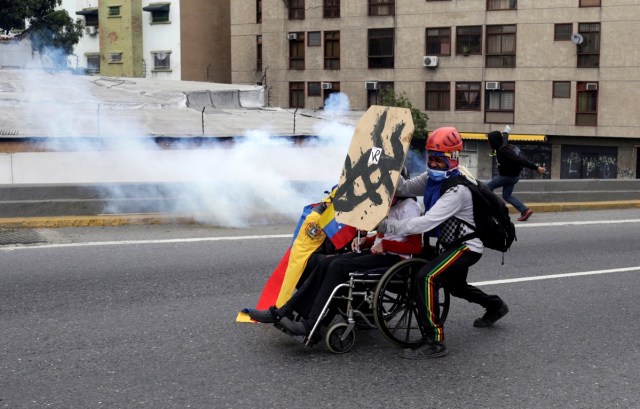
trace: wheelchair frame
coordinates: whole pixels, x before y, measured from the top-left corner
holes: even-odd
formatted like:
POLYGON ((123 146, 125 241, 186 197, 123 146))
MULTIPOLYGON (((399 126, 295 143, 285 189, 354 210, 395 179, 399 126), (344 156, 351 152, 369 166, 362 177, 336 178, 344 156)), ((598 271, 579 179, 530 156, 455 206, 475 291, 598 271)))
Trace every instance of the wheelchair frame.
MULTIPOLYGON (((320 317, 303 342, 310 347, 318 337, 313 337, 321 328, 321 321, 326 314, 331 303, 340 300, 347 301, 346 311, 340 313, 347 321, 331 325, 324 334, 325 345, 331 352, 339 354, 348 352, 355 343, 356 317, 360 318, 369 328, 377 328, 388 341, 403 347, 411 347, 421 344, 424 331, 417 318, 417 306, 414 299, 416 273, 429 261, 421 258, 411 258, 401 261, 388 268, 380 268, 362 272, 351 272, 349 281, 335 287, 323 308, 320 317), (373 322, 359 307, 368 304, 373 314, 373 322), (343 287, 348 289, 347 295, 336 295, 343 287), (358 305, 354 307, 355 301, 359 301, 358 305), (368 285, 376 285, 373 289, 368 285)), ((445 322, 449 309, 450 295, 446 288, 439 288, 439 307, 438 316, 441 323, 445 322)))

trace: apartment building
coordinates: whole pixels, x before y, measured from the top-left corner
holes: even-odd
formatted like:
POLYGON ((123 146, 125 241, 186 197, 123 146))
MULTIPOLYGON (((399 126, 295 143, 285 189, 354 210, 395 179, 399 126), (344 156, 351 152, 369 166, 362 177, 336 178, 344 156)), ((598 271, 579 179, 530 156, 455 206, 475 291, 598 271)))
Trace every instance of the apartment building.
POLYGON ((85 32, 70 60, 70 66, 85 69, 90 73, 118 77, 144 77, 162 79, 231 83, 230 71, 231 63, 229 10, 230 0, 179 0, 159 2, 146 0, 63 0, 62 6, 70 15, 82 20, 85 26, 85 32))
MULTIPOLYGON (((640 101, 637 90, 640 85, 640 52, 633 39, 640 38, 640 3, 633 0, 602 1, 595 0, 234 0, 231 5, 232 83, 264 84, 267 105, 295 108, 320 109, 330 93, 343 92, 349 97, 352 109, 361 111, 378 102, 381 88, 389 88, 406 96, 429 116, 429 129, 452 124, 462 131, 465 144, 464 161, 483 178, 489 177, 495 169, 484 134, 492 130, 501 130, 507 125, 512 128, 511 141, 519 146, 527 157, 551 170, 550 178, 637 178, 640 174, 638 155, 640 143, 640 101)), ((524 177, 537 177, 525 172, 524 177)))

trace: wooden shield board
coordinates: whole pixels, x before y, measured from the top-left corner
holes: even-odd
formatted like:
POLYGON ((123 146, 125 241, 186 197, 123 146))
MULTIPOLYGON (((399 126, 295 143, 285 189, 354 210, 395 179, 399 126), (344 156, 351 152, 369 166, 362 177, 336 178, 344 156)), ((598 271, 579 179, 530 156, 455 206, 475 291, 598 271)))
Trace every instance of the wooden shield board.
POLYGON ((337 222, 368 231, 374 230, 381 220, 387 215, 408 150, 414 129, 410 110, 406 108, 371 106, 360 119, 354 133, 333 202, 337 222))

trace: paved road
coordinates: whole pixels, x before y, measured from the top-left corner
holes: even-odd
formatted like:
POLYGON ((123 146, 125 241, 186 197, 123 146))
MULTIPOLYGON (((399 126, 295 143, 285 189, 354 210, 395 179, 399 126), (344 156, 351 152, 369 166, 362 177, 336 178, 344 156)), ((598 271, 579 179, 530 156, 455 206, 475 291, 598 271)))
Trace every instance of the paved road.
POLYGON ((487 291, 499 294, 510 304, 511 313, 491 330, 476 329, 470 324, 482 311, 454 298, 446 327, 449 356, 426 362, 407 362, 397 357, 399 351, 374 331, 361 331, 351 353, 334 356, 319 346, 309 350, 271 327, 233 322, 238 309, 255 303, 265 279, 285 250, 292 226, 266 226, 254 230, 220 229, 192 226, 140 226, 36 230, 47 242, 29 246, 0 246, 0 408, 257 408, 331 407, 404 408, 632 408, 640 406, 640 313, 637 302, 640 285, 640 254, 637 240, 640 227, 640 210, 537 214, 518 228, 518 241, 501 266, 499 253, 488 251, 470 277, 487 291))

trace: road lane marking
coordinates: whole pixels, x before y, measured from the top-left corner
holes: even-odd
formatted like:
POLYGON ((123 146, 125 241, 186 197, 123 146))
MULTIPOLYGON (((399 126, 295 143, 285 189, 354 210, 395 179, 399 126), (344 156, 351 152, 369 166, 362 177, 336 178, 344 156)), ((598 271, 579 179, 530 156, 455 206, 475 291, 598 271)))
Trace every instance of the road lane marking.
POLYGON ((618 268, 612 269, 598 270, 579 272, 547 275, 539 276, 525 277, 509 279, 492 280, 472 283, 469 284, 476 286, 492 285, 513 283, 531 281, 571 277, 617 273, 621 272, 640 271, 640 265, 635 267, 618 268))
POLYGON ((2 247, 0 250, 5 252, 17 250, 29 250, 46 249, 61 248, 84 247, 111 246, 139 244, 159 244, 182 243, 212 242, 217 241, 260 240, 258 239, 292 238, 292 234, 276 234, 272 235, 231 236, 214 237, 192 238, 163 239, 147 240, 133 240, 115 241, 93 242, 64 243, 27 246, 22 246, 2 247))

